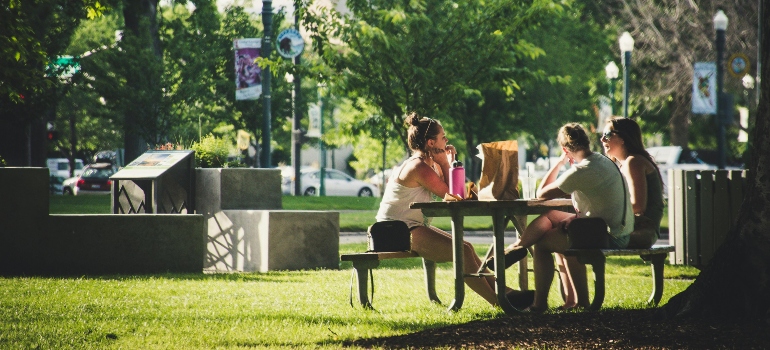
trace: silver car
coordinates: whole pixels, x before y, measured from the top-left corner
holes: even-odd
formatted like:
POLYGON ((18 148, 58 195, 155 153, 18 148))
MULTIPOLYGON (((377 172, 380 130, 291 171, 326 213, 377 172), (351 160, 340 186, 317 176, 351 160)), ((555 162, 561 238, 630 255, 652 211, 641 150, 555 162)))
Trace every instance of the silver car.
MULTIPOLYGON (((364 197, 379 196, 380 192, 377 186, 371 184, 354 178, 338 170, 326 168, 325 171, 325 191, 327 196, 357 196, 364 197)), ((301 174, 301 192, 306 196, 317 196, 320 190, 320 169, 302 169, 301 174)), ((283 190, 284 194, 290 194, 294 186, 293 181, 284 177, 283 190)))

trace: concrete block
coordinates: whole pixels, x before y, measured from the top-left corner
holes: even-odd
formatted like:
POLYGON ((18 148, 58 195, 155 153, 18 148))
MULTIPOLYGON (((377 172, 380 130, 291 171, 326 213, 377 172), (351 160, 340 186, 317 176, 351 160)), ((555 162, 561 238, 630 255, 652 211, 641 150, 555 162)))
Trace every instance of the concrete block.
POLYGON ((208 243, 205 269, 211 271, 233 271, 264 272, 278 270, 294 270, 324 268, 336 270, 339 266, 339 213, 326 211, 242 210, 224 210, 207 217, 208 233, 208 243))
POLYGON ((196 207, 197 213, 206 214, 213 214, 220 210, 230 210, 234 209, 257 210, 282 209, 281 173, 279 169, 229 168, 197 168, 196 173, 196 207))
POLYGON ((0 221, 0 263, 0 272, 13 273, 20 273, 36 263, 31 249, 38 240, 43 229, 49 213, 49 168, 21 167, 0 167, 0 221))
POLYGON ((205 223, 202 215, 176 215, 138 214, 132 215, 109 214, 105 215, 49 215, 47 228, 42 234, 36 246, 30 247, 31 253, 38 254, 35 273, 50 274, 126 274, 149 273, 199 273, 203 271, 205 251, 205 223))
POLYGON ((20 219, 20 214, 32 219, 39 219, 48 215, 49 211, 49 169, 36 167, 0 167, 0 192, 2 195, 2 200, 0 200, 0 219, 4 220, 9 218, 20 219))

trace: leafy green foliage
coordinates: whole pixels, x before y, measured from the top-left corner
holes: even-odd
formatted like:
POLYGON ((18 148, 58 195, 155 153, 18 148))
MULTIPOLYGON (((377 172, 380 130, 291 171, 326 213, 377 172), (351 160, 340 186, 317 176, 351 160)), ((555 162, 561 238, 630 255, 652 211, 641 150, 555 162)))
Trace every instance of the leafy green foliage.
POLYGON ((227 158, 230 150, 233 146, 223 139, 214 136, 210 134, 202 138, 201 141, 194 143, 191 148, 195 153, 196 165, 202 168, 223 168, 228 162, 227 158))
MULTIPOLYGON (((516 120, 518 125, 529 133, 530 149, 535 150, 530 156, 544 156, 548 154, 538 154, 542 145, 549 148, 554 146, 553 141, 559 127, 568 122, 581 122, 590 131, 590 126, 596 126, 596 116, 593 109, 597 93, 592 89, 598 82, 604 80, 604 66, 610 53, 607 49, 609 35, 591 19, 581 16, 583 8, 576 4, 559 17, 553 16, 542 21, 540 26, 526 32, 525 38, 544 50, 544 56, 525 64, 530 68, 549 74, 547 78, 539 77, 522 82, 525 86, 515 106, 516 120)), ((603 90, 597 95, 604 95, 603 90)))
POLYGON ((493 84, 511 91, 517 88, 517 77, 523 73, 516 66, 519 57, 537 55, 531 46, 523 45, 519 38, 522 31, 547 14, 560 11, 562 7, 561 2, 543 1, 527 2, 511 0, 497 0, 489 2, 455 2, 440 0, 407 3, 355 0, 346 3, 352 14, 342 16, 331 10, 323 11, 305 20, 314 30, 314 47, 336 74, 331 79, 339 81, 346 90, 376 106, 405 145, 406 135, 402 117, 410 112, 433 116, 464 97, 469 91, 480 90, 493 84))

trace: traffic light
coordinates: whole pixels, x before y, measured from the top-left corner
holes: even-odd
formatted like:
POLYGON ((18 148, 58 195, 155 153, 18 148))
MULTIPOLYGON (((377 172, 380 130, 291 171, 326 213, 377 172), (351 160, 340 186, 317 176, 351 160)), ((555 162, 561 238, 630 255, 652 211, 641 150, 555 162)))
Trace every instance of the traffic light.
POLYGON ((56 141, 58 138, 58 131, 54 130, 50 130, 48 131, 47 132, 47 136, 46 136, 48 141, 56 141))

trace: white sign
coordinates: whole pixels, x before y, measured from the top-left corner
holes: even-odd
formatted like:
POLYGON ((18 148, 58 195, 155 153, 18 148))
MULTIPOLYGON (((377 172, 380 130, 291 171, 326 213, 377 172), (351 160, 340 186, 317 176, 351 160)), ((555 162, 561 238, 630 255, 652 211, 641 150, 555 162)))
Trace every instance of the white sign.
POLYGON ((321 137, 321 107, 320 103, 310 104, 308 113, 309 117, 309 127, 306 136, 311 137, 321 137))
POLYGON ((693 79, 692 112, 695 114, 716 114, 716 64, 712 62, 698 62, 694 66, 693 79))
POLYGON ((738 139, 739 142, 748 142, 748 133, 744 130, 748 128, 749 120, 749 109, 745 107, 738 107, 740 118, 740 123, 741 129, 739 130, 738 139))
POLYGON ((276 41, 278 46, 277 50, 280 55, 285 58, 293 58, 297 56, 302 53, 305 44, 304 40, 300 34, 296 29, 286 29, 280 33, 277 37, 276 41))

